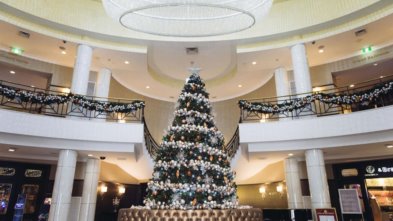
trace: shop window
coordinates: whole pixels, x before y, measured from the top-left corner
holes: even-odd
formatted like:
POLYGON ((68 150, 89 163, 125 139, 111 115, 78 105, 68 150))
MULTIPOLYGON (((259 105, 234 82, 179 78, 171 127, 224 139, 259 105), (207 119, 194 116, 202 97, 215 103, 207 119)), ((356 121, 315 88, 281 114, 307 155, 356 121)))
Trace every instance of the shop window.
POLYGON ((15 170, 14 168, 0 167, 0 176, 14 176, 15 174, 15 170))
POLYGON ((24 184, 22 187, 22 194, 23 192, 26 196, 26 200, 24 213, 27 214, 33 214, 36 210, 36 202, 38 197, 39 189, 39 185, 28 184, 24 184))
POLYGON ((341 170, 341 174, 343 177, 347 177, 358 176, 358 170, 355 168, 351 168, 349 169, 343 169, 341 170))
POLYGON ((34 178, 38 178, 42 176, 42 170, 28 169, 26 169, 25 173, 25 177, 34 178))
POLYGON ((7 212, 8 207, 11 193, 12 188, 12 184, 2 183, 0 183, 0 215, 6 214, 7 212))

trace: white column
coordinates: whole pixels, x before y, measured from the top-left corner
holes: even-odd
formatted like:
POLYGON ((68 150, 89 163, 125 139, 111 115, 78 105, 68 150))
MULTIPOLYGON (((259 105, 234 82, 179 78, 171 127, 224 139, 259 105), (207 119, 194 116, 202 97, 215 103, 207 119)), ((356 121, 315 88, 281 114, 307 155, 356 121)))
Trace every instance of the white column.
POLYGON ((285 175, 287 188, 288 204, 288 208, 291 209, 300 209, 304 208, 300 181, 299 174, 299 167, 298 162, 296 158, 288 158, 284 160, 285 164, 285 175))
POLYGON ((97 78, 97 84, 95 94, 96 98, 97 97, 107 98, 109 95, 110 84, 111 78, 111 70, 110 70, 106 68, 102 68, 99 72, 97 78))
POLYGON ((330 208, 331 206, 329 191, 328 185, 323 154, 322 150, 318 149, 313 149, 305 151, 306 162, 311 198, 312 209, 319 208, 330 208))
POLYGON ((96 205, 97 193, 97 189, 99 178, 100 171, 101 161, 97 159, 89 158, 86 163, 86 168, 84 180, 83 190, 81 203, 81 207, 79 217, 79 221, 94 221, 95 215, 96 205))
POLYGON ((77 159, 77 152, 73 150, 61 150, 59 156, 54 186, 52 195, 52 199, 49 216, 49 221, 68 221, 68 215, 70 207, 74 178, 77 159))
POLYGON ((307 93, 312 92, 312 87, 309 68, 305 45, 303 44, 295 44, 291 49, 292 63, 293 65, 294 77, 296 88, 296 93, 298 94, 303 93, 307 93))
MULTIPOLYGON (((290 95, 290 87, 289 83, 288 76, 286 69, 282 67, 280 67, 276 69, 274 75, 275 75, 275 79, 276 93, 277 97, 279 97, 277 101, 278 103, 282 103, 285 100, 289 99, 289 97, 284 97, 290 95)), ((284 114, 279 114, 279 120, 286 120, 291 119, 288 117, 290 113, 286 113, 286 115, 284 114)))
POLYGON ((276 69, 274 74, 275 78, 276 93, 277 97, 288 96, 290 93, 290 88, 289 84, 288 75, 286 69, 282 67, 276 69))
POLYGON ((89 78, 90 68, 92 57, 92 53, 93 49, 89 46, 80 44, 82 45, 78 45, 76 61, 75 62, 72 80, 71 91, 71 92, 75 94, 86 95, 87 91, 88 82, 89 78))

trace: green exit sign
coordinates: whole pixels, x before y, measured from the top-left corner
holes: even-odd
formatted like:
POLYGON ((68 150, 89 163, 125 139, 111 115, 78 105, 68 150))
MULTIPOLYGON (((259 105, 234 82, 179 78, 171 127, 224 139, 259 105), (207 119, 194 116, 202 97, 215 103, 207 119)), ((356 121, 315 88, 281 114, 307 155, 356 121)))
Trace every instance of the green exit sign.
POLYGON ((15 54, 19 55, 23 54, 24 50, 20 48, 15 47, 11 47, 11 52, 15 54))
POLYGON ((367 46, 369 47, 362 48, 362 53, 364 54, 372 52, 373 50, 372 46, 367 46))

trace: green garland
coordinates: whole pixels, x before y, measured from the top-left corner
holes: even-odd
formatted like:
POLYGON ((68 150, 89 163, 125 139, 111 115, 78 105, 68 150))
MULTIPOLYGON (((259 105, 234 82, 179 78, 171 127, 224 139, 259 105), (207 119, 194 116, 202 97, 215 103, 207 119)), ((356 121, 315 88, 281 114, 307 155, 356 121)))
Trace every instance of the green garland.
POLYGON ((88 110, 93 111, 103 112, 110 113, 129 113, 137 111, 139 109, 143 109, 145 105, 144 101, 135 100, 130 103, 106 102, 102 102, 89 99, 84 96, 79 95, 75 95, 71 93, 67 94, 59 95, 50 94, 41 92, 36 92, 14 88, 2 85, 0 85, 0 95, 5 97, 10 100, 16 100, 22 102, 28 102, 34 104, 48 105, 55 104, 64 104, 69 102, 82 107, 88 110))
POLYGON ((241 109, 246 111, 253 112, 268 114, 274 114, 285 113, 300 109, 302 109, 313 102, 318 101, 327 104, 345 105, 358 104, 366 106, 373 102, 382 95, 393 94, 393 81, 391 81, 377 86, 372 89, 363 92, 346 95, 330 93, 331 94, 317 93, 300 98, 296 98, 291 100, 286 100, 281 103, 276 104, 259 102, 249 102, 245 100, 240 100, 238 104, 241 109))

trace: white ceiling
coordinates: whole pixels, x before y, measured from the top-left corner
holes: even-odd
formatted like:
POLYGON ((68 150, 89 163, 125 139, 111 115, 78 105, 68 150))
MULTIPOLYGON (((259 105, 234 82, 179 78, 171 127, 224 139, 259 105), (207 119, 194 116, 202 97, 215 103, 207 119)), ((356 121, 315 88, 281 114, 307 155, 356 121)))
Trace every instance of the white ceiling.
MULTIPOLYGON (((201 76, 206 80, 207 88, 213 102, 238 97, 248 93, 264 85, 272 76, 275 68, 281 66, 292 69, 290 51, 289 47, 246 53, 236 53, 236 42, 226 42, 149 42, 147 54, 118 51, 100 48, 95 48, 93 58, 92 69, 97 71, 101 68, 106 67, 112 70, 114 78, 127 88, 143 95, 162 100, 175 102, 185 79, 188 75, 187 68, 191 66, 191 61, 196 66, 202 68, 201 76), (186 55, 186 47, 197 47, 199 51, 198 55, 186 55), (130 64, 124 64, 127 60, 130 64), (255 61, 256 65, 251 64, 255 61)), ((354 34, 354 30, 316 41, 316 44, 306 43, 310 66, 315 66, 360 54, 360 48, 370 45, 377 48, 392 44, 393 34, 393 14, 378 21, 366 25, 367 34, 358 38, 354 34), (321 54, 317 50, 322 44, 325 48, 325 52, 321 54)), ((2 33, 0 37, 0 50, 9 51, 11 46, 24 48, 24 56, 65 66, 72 67, 74 63, 76 54, 76 44, 71 42, 63 43, 61 39, 56 39, 36 33, 32 30, 27 30, 31 35, 30 39, 23 38, 18 35, 18 31, 22 29, 5 22, 0 22, 0 29, 2 33), (61 54, 60 46, 66 47, 67 55, 61 54)))

